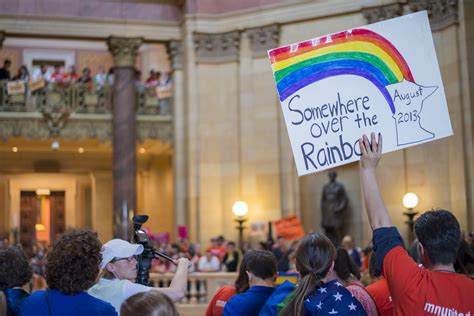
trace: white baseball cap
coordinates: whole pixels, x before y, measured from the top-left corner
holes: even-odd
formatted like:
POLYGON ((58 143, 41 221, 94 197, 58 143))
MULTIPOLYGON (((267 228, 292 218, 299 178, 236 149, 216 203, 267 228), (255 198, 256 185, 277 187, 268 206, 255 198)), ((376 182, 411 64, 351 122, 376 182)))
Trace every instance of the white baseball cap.
POLYGON ((112 239, 103 245, 101 251, 102 257, 102 261, 100 267, 102 269, 104 269, 106 265, 110 262, 115 258, 127 258, 136 255, 140 255, 144 249, 143 245, 139 244, 132 244, 124 240, 120 239, 112 239))

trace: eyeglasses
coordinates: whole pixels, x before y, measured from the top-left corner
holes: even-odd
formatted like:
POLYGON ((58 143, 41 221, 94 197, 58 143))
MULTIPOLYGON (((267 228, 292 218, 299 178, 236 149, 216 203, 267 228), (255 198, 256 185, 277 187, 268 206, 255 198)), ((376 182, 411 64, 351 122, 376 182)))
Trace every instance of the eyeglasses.
POLYGON ((114 258, 110 261, 113 262, 115 262, 125 260, 129 262, 131 262, 135 259, 137 258, 134 256, 130 256, 132 257, 118 258, 114 258))

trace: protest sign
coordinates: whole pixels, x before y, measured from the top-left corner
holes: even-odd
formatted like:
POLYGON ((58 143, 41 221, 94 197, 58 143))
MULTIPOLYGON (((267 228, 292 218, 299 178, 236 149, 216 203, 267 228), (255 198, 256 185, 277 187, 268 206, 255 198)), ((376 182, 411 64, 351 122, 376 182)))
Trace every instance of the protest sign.
POLYGON ((12 81, 7 83, 7 92, 9 95, 13 95, 24 94, 26 90, 25 89, 25 82, 21 80, 17 80, 19 81, 12 81))
POLYGON ((301 224, 299 218, 295 215, 282 218, 274 222, 275 229, 277 236, 282 237, 287 240, 294 240, 302 238, 305 236, 304 229, 301 224))
POLYGON ((285 46, 268 51, 299 176, 357 161, 360 157, 359 138, 362 134, 379 133, 383 135, 383 152, 393 151, 452 135, 452 130, 443 86, 426 10, 397 18, 285 46))
POLYGON ((36 80, 33 80, 29 81, 28 85, 31 92, 34 92, 43 88, 46 86, 46 81, 43 79, 45 78, 40 78, 36 80))

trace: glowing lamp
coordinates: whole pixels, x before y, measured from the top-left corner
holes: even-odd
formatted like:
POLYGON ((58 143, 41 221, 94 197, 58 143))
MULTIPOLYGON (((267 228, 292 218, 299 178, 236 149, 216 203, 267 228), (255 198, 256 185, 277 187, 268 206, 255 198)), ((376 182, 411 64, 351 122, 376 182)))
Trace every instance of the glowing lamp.
POLYGON ((234 203, 232 209, 234 215, 240 217, 245 216, 248 212, 248 204, 243 201, 238 201, 234 203))

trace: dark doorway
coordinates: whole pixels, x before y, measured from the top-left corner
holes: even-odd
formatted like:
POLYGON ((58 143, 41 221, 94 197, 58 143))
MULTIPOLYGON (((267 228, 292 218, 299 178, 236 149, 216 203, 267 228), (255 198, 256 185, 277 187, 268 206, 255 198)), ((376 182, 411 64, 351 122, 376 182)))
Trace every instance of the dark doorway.
POLYGON ((48 245, 54 241, 56 235, 64 232, 65 228, 65 191, 53 191, 46 195, 39 195, 34 191, 21 191, 20 202, 20 242, 28 256, 33 255, 33 246, 38 242, 48 245))

